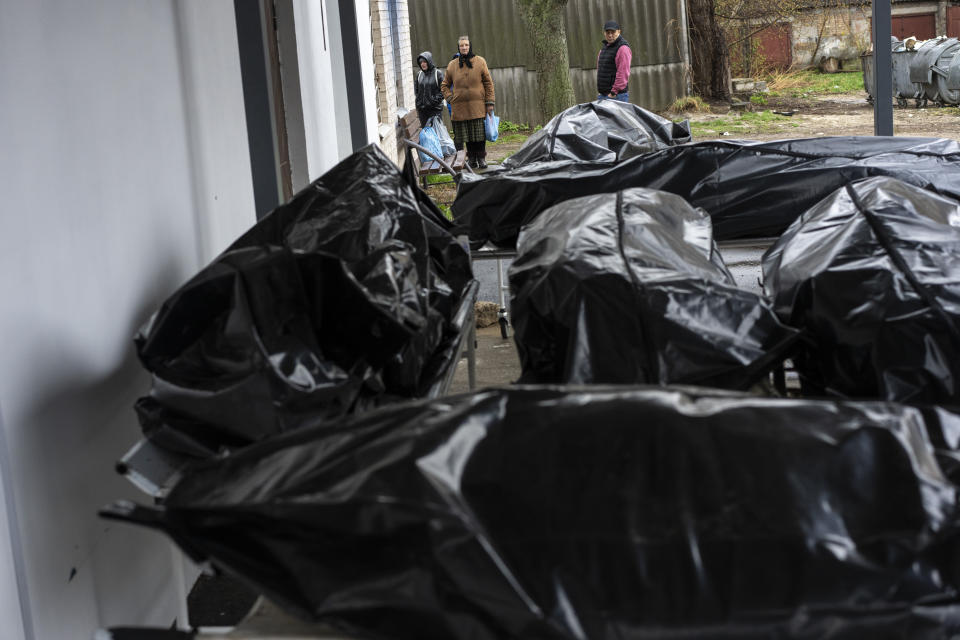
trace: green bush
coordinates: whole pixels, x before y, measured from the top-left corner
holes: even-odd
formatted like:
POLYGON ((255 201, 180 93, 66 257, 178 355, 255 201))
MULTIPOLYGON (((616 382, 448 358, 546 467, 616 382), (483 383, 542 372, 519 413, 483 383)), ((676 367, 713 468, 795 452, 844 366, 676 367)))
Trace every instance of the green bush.
POLYGON ((522 123, 515 123, 501 118, 498 130, 500 134, 509 133, 514 133, 524 131, 529 131, 529 125, 522 123))

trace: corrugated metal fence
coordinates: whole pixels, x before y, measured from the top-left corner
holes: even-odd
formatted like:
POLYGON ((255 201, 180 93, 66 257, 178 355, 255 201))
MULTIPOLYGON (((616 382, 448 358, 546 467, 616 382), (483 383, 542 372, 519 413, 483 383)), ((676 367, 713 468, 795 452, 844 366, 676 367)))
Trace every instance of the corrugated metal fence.
MULTIPOLYGON (((629 86, 631 102, 653 110, 663 109, 687 91, 681 33, 683 0, 570 0, 566 10, 567 33, 572 80, 577 102, 586 102, 596 99, 596 57, 602 41, 602 24, 613 18, 621 24, 624 37, 632 47, 633 59, 629 86)), ((498 115, 510 121, 542 125, 536 109, 536 68, 531 47, 513 0, 408 0, 411 29, 412 59, 423 50, 432 51, 436 62, 443 67, 456 52, 458 35, 469 34, 475 52, 487 60, 496 86, 498 115)))

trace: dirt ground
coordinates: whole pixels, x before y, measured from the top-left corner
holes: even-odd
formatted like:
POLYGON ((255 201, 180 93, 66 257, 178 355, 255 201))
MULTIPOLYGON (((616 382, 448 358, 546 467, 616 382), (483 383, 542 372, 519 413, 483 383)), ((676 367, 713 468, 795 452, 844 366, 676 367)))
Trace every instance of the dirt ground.
MULTIPOLYGON (((808 97, 803 99, 787 98, 770 99, 765 106, 750 105, 754 111, 769 110, 794 113, 784 121, 768 128, 775 130, 752 133, 747 136, 739 134, 724 136, 722 131, 695 136, 695 141, 713 139, 737 139, 772 140, 786 138, 798 138, 847 135, 873 135, 873 105, 867 102, 865 93, 808 97)), ((942 137, 960 140, 960 110, 953 108, 939 108, 932 106, 920 109, 914 107, 912 100, 909 107, 903 108, 894 107, 894 133, 898 136, 921 137, 942 137)), ((687 118, 694 122, 706 123, 712 120, 729 117, 738 113, 724 104, 713 104, 711 113, 667 114, 674 119, 687 118)))
MULTIPOLYGON (((487 161, 491 168, 498 166, 502 160, 516 152, 527 138, 517 139, 521 136, 510 136, 511 141, 488 143, 486 147, 487 153, 487 161)), ((428 186, 427 192, 435 202, 448 206, 452 203, 456 195, 455 185, 451 181, 428 186)), ((533 131, 523 131, 524 136, 531 135, 533 131)))

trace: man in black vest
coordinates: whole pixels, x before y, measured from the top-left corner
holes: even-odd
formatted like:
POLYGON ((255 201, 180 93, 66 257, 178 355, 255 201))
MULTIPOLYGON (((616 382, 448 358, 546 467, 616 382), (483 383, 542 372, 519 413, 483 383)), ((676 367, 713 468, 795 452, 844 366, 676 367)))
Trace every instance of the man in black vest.
POLYGON ((611 20, 604 24, 604 41, 598 55, 597 64, 597 80, 598 100, 605 99, 613 99, 629 103, 628 85, 632 55, 630 47, 621 35, 620 25, 615 21, 611 20))

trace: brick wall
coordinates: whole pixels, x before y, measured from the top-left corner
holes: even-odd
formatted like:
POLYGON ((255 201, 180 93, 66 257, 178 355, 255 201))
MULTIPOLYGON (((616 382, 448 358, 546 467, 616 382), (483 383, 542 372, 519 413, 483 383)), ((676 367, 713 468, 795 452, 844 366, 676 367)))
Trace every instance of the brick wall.
POLYGON ((805 12, 795 17, 793 21, 793 38, 792 49, 794 66, 804 67, 817 64, 822 57, 829 57, 855 64, 859 68, 859 55, 870 47, 870 26, 871 10, 869 6, 863 7, 852 6, 805 12))
MULTIPOLYGON (((844 68, 859 68, 859 55, 870 49, 871 19, 871 5, 845 4, 839 2, 833 7, 799 12, 780 25, 780 38, 789 39, 792 67, 816 66, 822 58, 835 58, 843 63, 844 68)), ((936 33, 941 34, 948 32, 946 17, 947 6, 954 6, 955 0, 933 0, 926 2, 898 2, 892 6, 893 19, 905 15, 928 14, 934 16, 936 33)), ((731 52, 732 57, 749 55, 750 46, 731 52)), ((738 33, 728 33, 728 42, 738 39, 738 33)))
POLYGON ((370 11, 377 99, 380 145, 389 156, 401 165, 403 155, 397 133, 397 112, 401 109, 413 109, 415 105, 413 66, 410 41, 409 16, 407 0, 370 0, 370 11))

